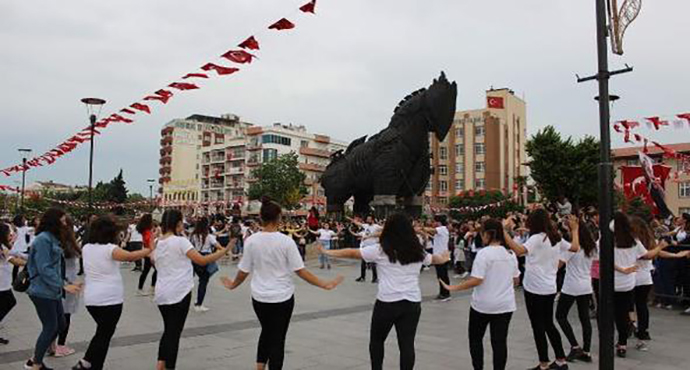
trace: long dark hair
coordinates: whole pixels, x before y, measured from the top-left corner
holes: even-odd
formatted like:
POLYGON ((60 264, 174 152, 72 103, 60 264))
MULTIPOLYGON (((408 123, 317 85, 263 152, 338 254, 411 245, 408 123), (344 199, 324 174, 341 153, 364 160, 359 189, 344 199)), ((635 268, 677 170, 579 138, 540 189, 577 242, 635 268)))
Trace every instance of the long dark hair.
POLYGON ((405 265, 423 261, 425 257, 425 252, 424 248, 420 243, 410 219, 406 214, 400 213, 395 213, 387 218, 380 237, 380 241, 382 249, 389 259, 390 263, 398 263, 405 265))
POLYGON ((614 215, 614 237, 615 247, 620 248, 631 248, 635 245, 635 241, 629 219, 627 215, 617 210, 614 215))
POLYGON ((653 249, 656 245, 654 233, 648 223, 641 218, 633 215, 630 219, 630 223, 632 235, 640 241, 646 249, 653 249))
POLYGON ((179 210, 171 209, 165 211, 162 217, 161 227, 162 229, 162 233, 166 233, 171 232, 174 234, 176 234, 177 225, 181 222, 183 222, 183 215, 179 210))
POLYGON ((10 242, 11 226, 3 222, 0 222, 0 247, 4 246, 5 247, 9 249, 13 248, 12 247, 10 242))
POLYGON ((208 218, 204 217, 200 217, 197 221, 191 236, 197 236, 200 240, 200 244, 204 244, 209 234, 209 223, 208 218))
POLYGON ((81 256, 81 248, 78 242, 74 229, 74 224, 72 218, 66 215, 66 226, 62 229, 60 237, 61 242, 64 253, 64 256, 66 259, 77 258, 81 256))
POLYGON ((481 235, 488 235, 490 238, 489 242, 484 244, 488 246, 491 242, 497 241, 501 245, 508 249, 508 247, 504 235, 504 231, 502 223, 498 219, 490 218, 485 221, 482 225, 481 230, 481 235))
POLYGON ((150 230, 153 228, 153 219, 151 214, 147 212, 147 214, 142 215, 138 222, 136 226, 136 230, 142 235, 145 231, 150 230))
POLYGON ((530 236, 542 233, 546 234, 552 246, 554 246, 561 241, 561 236, 555 229, 550 219, 547 211, 541 208, 533 211, 530 214, 527 221, 527 225, 530 231, 530 236))
POLYGON ((62 222, 62 218, 66 215, 62 209, 56 208, 49 208, 42 216, 39 225, 36 231, 36 236, 44 232, 49 232, 56 238, 60 240, 65 226, 62 222))
POLYGON ((121 229, 112 215, 102 215, 92 222, 88 236, 89 238, 88 243, 95 244, 117 244, 119 241, 119 233, 121 229))
POLYGON ((583 220, 579 220, 579 224, 578 233, 580 246, 584 252, 586 257, 592 257, 593 254, 597 247, 597 245, 593 235, 587 224, 583 220))

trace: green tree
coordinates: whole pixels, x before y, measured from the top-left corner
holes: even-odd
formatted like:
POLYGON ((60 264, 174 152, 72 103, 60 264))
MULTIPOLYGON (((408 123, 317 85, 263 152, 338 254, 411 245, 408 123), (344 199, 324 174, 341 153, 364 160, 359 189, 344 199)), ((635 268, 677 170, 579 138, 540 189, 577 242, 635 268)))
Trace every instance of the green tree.
POLYGON ((306 175, 299 170, 298 156, 294 153, 288 153, 280 156, 263 164, 252 171, 252 177, 257 180, 250 185, 248 193, 249 199, 256 200, 264 196, 267 196, 276 201, 282 206, 287 209, 294 209, 298 207, 301 199, 308 193, 304 183, 306 175))
POLYGON ((531 175, 541 195, 552 201, 562 195, 570 199, 574 205, 585 206, 596 204, 599 187, 597 166, 599 161, 599 141, 589 135, 577 142, 573 142, 572 138, 563 139, 553 126, 548 126, 529 139, 526 144, 526 150, 531 159, 529 164, 531 175))
POLYGON ((121 204, 125 203, 127 199, 127 195, 128 191, 123 176, 123 170, 121 169, 117 176, 109 183, 108 195, 109 201, 114 203, 121 204))

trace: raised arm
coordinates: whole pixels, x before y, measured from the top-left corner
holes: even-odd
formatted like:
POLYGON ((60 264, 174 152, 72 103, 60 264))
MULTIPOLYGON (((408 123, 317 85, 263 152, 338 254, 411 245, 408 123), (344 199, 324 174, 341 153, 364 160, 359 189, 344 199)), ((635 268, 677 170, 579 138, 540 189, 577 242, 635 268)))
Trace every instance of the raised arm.
POLYGON ((114 260, 122 262, 130 262, 137 261, 149 256, 153 249, 148 248, 144 248, 140 250, 132 252, 126 251, 118 247, 113 249, 112 256, 114 260))
MULTIPOLYGON (((224 256, 228 255, 230 248, 224 248, 218 244, 218 249, 214 253, 204 256, 199 253, 196 249, 190 249, 186 254, 189 259, 194 263, 201 266, 205 266, 218 260, 224 256)), ((235 239, 231 239, 229 243, 234 243, 235 239)))
POLYGON ((640 259, 650 260, 655 258, 665 249, 670 245, 667 242, 662 240, 662 241, 656 244, 655 248, 648 251, 647 253, 640 257, 640 259))
POLYGON ((580 248, 579 237, 579 221, 577 217, 570 215, 572 216, 568 216, 568 222, 571 233, 572 239, 570 248, 569 252, 575 253, 579 252, 580 248))
POLYGON ((330 257, 338 258, 355 259, 362 259, 361 251, 357 248, 342 249, 334 250, 325 250, 321 244, 317 244, 317 249, 319 253, 324 254, 330 257))

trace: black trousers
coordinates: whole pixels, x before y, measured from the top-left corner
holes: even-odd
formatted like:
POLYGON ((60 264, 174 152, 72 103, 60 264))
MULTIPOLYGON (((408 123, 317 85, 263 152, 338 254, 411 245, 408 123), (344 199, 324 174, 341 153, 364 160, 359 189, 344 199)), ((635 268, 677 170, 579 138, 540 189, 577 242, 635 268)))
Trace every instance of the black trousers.
POLYGON ((368 263, 362 260, 361 263, 360 274, 360 278, 364 280, 366 279, 366 275, 367 265, 370 265, 371 267, 373 278, 372 276, 373 281, 376 281, 378 277, 377 274, 377 268, 375 263, 368 264, 368 263))
POLYGON ((554 306, 555 294, 549 295, 539 295, 531 293, 525 290, 525 301, 528 314, 530 320, 539 357, 539 361, 544 363, 549 362, 549 356, 547 336, 555 353, 556 359, 562 359, 566 358, 563 348, 560 334, 554 323, 554 306))
MULTIPOLYGON (((143 249, 143 242, 129 242, 127 246, 128 251, 133 252, 143 249)), ((142 268, 142 261, 141 259, 135 261, 135 266, 138 270, 142 268)))
POLYGON ((583 330, 583 351, 589 353, 591 348, 592 333, 593 329, 589 315, 589 309, 591 301, 591 294, 576 296, 572 296, 567 294, 561 293, 556 312, 556 318, 564 334, 572 347, 580 347, 572 328, 568 320, 568 315, 573 304, 577 303, 578 316, 583 330))
POLYGON ((96 323, 96 331, 90 342, 87 350, 83 359, 90 363, 92 370, 102 370, 109 348, 110 342, 114 334, 123 309, 122 303, 117 305, 103 306, 86 306, 87 310, 96 323))
POLYGON ((653 285, 646 285, 642 286, 637 286, 634 291, 635 310, 637 314, 637 333, 638 337, 643 334, 647 334, 649 327, 649 313, 648 300, 649 294, 653 285))
POLYGON ((157 272, 150 258, 145 256, 144 261, 144 267, 141 273, 139 281, 138 290, 142 290, 145 284, 147 276, 152 268, 154 269, 154 273, 153 271, 151 286, 155 288, 157 277, 157 272))
POLYGON ((6 316, 14 307, 17 303, 11 289, 4 291, 0 291, 0 321, 2 321, 6 316))
POLYGON ((507 339, 509 326, 512 316, 512 312, 500 314, 487 314, 481 313, 471 308, 470 312, 468 329, 470 352, 474 370, 481 370, 484 366, 484 353, 483 340, 487 327, 490 327, 490 338, 493 354, 493 368, 496 370, 502 370, 506 367, 508 351, 507 344, 507 339))
MULTIPOLYGON (((443 281, 449 285, 450 283, 448 272, 448 263, 440 265, 435 265, 436 272, 437 278, 443 281)), ((439 296, 446 297, 450 296, 450 292, 442 286, 439 281, 439 296)))
POLYGON ((634 295, 634 291, 625 292, 614 292, 614 305, 615 325, 619 336, 618 345, 625 346, 627 343, 629 332, 630 318, 629 314, 632 308, 634 295))
POLYGON ((394 325, 395 326, 400 354, 400 370, 410 370, 414 368, 415 362, 415 340, 416 332, 421 313, 421 304, 418 302, 413 302, 405 300, 394 302, 383 302, 377 300, 373 310, 370 333, 370 342, 369 347, 372 370, 382 370, 384 358, 384 345, 387 337, 394 325))
POLYGON ((165 361, 165 369, 175 369, 178 355, 180 338, 184 327, 189 310, 191 301, 191 292, 181 301, 174 304, 158 306, 164 321, 164 331, 159 344, 158 361, 165 361))
POLYGON ((261 332, 258 345, 256 362, 262 364, 268 364, 269 370, 281 370, 283 366, 286 337, 295 303, 293 295, 289 300, 278 303, 264 303, 252 299, 253 308, 261 325, 261 332))
POLYGON ((59 333, 58 338, 57 344, 63 346, 65 345, 71 324, 71 314, 67 313, 64 314, 65 320, 65 325, 62 331, 59 333))

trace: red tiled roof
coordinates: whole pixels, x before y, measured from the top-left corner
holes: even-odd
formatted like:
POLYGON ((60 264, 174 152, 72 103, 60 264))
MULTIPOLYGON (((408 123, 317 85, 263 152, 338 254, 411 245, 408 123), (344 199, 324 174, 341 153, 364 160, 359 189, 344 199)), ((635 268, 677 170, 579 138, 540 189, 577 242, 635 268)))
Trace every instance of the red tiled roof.
MULTIPOLYGON (((643 147, 641 146, 639 147, 632 147, 620 148, 612 149, 612 157, 614 158, 636 157, 638 156, 638 152, 643 151, 643 147)), ((663 145, 666 147, 677 152, 690 152, 690 143, 681 143, 679 144, 673 144, 663 145)), ((663 154, 663 151, 652 144, 648 144, 648 154, 653 155, 663 154)))

